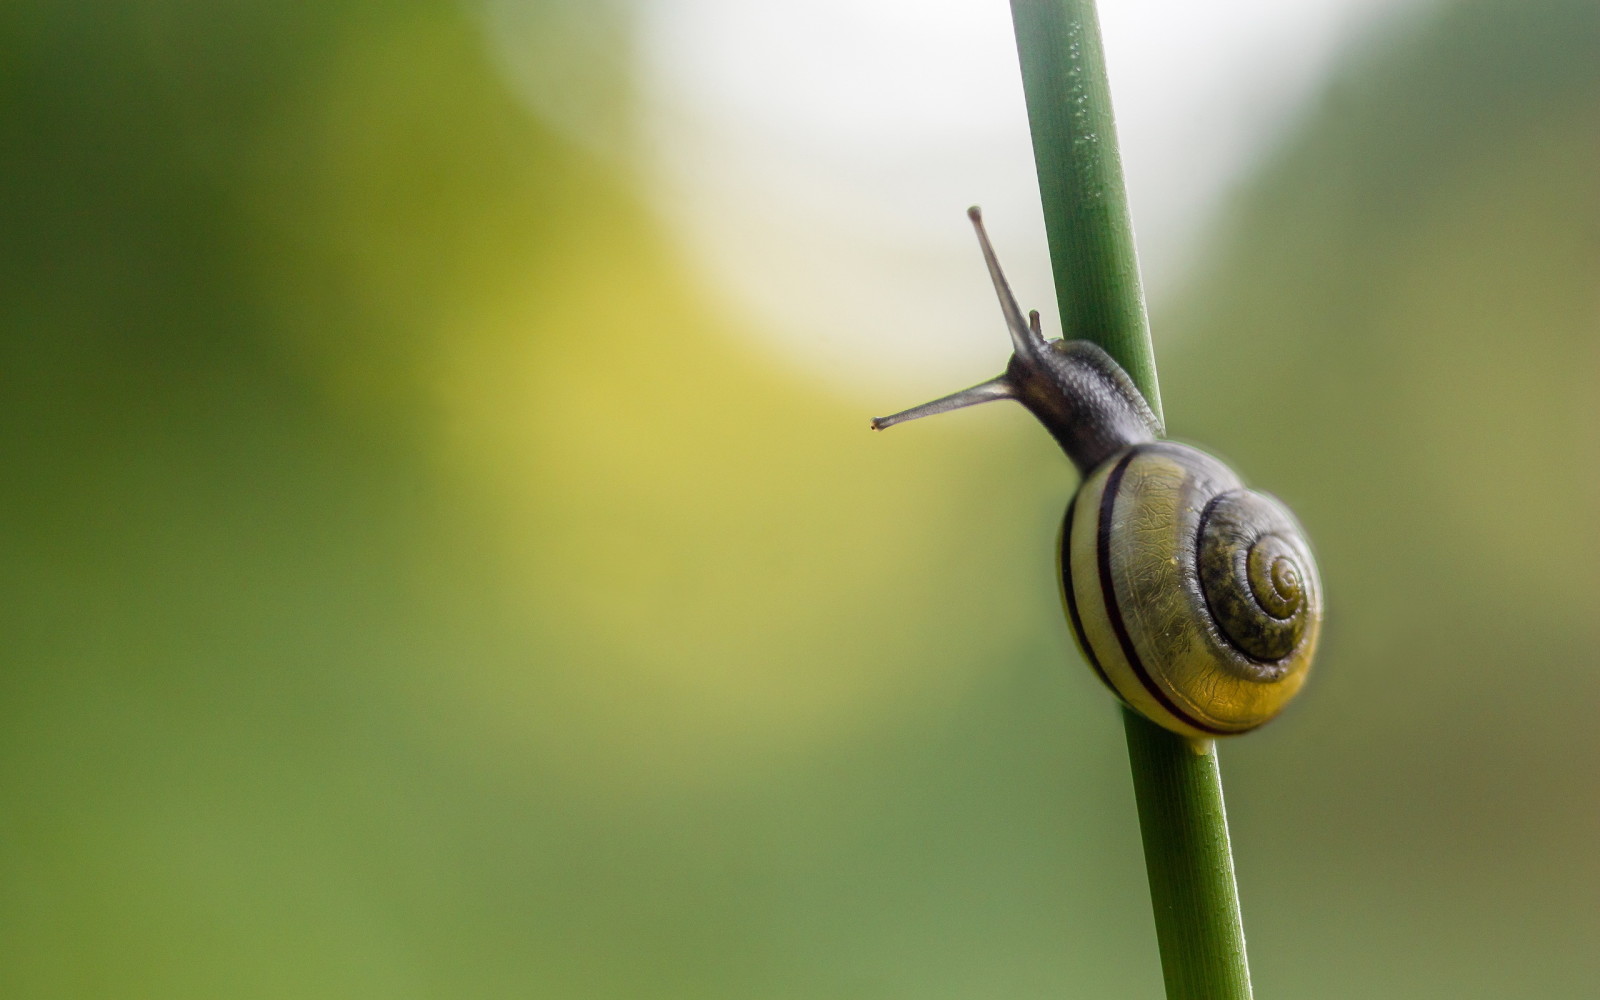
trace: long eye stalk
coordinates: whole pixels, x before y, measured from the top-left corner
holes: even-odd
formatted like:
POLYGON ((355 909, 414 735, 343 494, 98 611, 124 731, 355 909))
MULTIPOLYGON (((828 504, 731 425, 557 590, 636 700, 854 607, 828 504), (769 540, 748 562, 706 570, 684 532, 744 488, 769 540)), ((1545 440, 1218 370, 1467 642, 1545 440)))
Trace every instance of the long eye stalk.
POLYGON ((898 423, 946 412, 995 400, 1016 398, 1009 382, 1002 376, 931 402, 889 416, 873 418, 871 422, 873 430, 881 430, 898 423))
MULTIPOLYGON (((1030 312, 1026 321, 1004 275, 983 224, 980 209, 974 205, 967 212, 977 234, 982 252, 1004 315, 1009 334, 1018 357, 1030 361, 1037 358, 1045 345, 1037 311, 1030 312)), ((898 423, 995 400, 1018 398, 1015 385, 1003 375, 991 380, 931 402, 885 417, 874 418, 871 423, 874 430, 881 430, 898 423)))
POLYGON ((1016 353, 1023 358, 1033 358, 1044 345, 1044 340, 1037 326, 1030 326, 1025 319, 1004 275, 985 229, 979 207, 971 206, 967 213, 974 226, 1016 353))

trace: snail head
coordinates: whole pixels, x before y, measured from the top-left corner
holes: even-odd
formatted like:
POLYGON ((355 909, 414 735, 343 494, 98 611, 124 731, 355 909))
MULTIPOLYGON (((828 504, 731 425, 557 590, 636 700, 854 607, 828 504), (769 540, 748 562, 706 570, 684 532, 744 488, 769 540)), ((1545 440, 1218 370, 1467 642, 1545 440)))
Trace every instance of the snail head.
POLYGON ((1026 321, 1004 275, 983 224, 978 206, 968 210, 1010 334, 1014 352, 1003 373, 995 378, 925 404, 871 421, 876 431, 903 422, 995 400, 1008 399, 1020 402, 1044 425, 1083 474, 1126 446, 1155 439, 1162 433, 1160 423, 1125 371, 1102 348, 1086 340, 1046 340, 1042 334, 1038 310, 1030 311, 1026 321))

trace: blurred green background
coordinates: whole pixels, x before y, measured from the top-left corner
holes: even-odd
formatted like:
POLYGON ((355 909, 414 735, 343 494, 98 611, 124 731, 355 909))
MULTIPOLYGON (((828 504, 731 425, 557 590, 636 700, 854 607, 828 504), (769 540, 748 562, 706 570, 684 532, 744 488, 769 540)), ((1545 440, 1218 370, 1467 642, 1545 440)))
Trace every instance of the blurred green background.
MULTIPOLYGON (((996 407, 878 438, 864 418, 917 400, 859 397, 773 361, 686 267, 625 168, 549 126, 508 95, 472 10, 447 3, 15 3, 0 9, 0 600, 0 991, 9 997, 1158 997, 1160 982, 1120 721, 1071 648, 1054 593, 1052 539, 1073 475, 1021 409, 996 407)), ((1268 998, 1591 996, 1600 977, 1600 526, 1600 60, 1600 9, 1590 0, 1441 2, 1358 51, 1234 200, 1187 289, 1152 305, 1168 422, 1292 503, 1318 544, 1332 615, 1316 677, 1284 720, 1222 751, 1257 993, 1268 998)), ((632 101, 622 47, 593 69, 597 114, 632 101)), ((552 7, 546 39, 574 25, 552 7)))

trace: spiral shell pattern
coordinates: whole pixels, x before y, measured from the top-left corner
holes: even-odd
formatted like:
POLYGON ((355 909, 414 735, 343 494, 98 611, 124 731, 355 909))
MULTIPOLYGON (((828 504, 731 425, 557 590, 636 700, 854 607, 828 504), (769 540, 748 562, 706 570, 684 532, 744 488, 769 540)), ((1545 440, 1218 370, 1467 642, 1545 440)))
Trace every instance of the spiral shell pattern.
POLYGON ((1313 557, 1294 516, 1274 498, 1246 490, 1235 474, 1217 459, 1184 445, 1160 441, 1124 449, 1091 472, 1068 508, 1060 551, 1064 603, 1080 648, 1101 679, 1129 705, 1166 727, 1187 736, 1203 738, 1245 732, 1276 716, 1304 683, 1323 619, 1321 589, 1313 557))

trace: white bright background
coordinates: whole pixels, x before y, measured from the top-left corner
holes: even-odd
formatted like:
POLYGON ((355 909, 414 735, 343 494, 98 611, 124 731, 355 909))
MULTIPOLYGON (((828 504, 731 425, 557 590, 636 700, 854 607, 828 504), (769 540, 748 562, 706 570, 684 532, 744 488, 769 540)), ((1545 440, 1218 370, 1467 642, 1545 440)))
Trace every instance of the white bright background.
MULTIPOLYGON (((620 42, 633 48, 638 118, 612 136, 598 133, 583 108, 585 52, 541 50, 520 0, 486 0, 486 25, 508 79, 541 116, 626 159, 641 174, 656 209, 685 246, 690 265, 769 349, 848 390, 940 392, 989 376, 1006 357, 1006 342, 963 209, 980 204, 1020 299, 1045 313, 1047 331, 1058 330, 1009 8, 1002 1, 814 0, 801 4, 716 0, 648 0, 609 6, 572 0, 556 7, 568 24, 588 24, 597 46, 620 42)), ((1123 159, 1148 295, 1156 301, 1181 280, 1222 197, 1320 88, 1344 47, 1379 19, 1408 12, 1427 0, 1218 0, 1202 5, 1176 0, 1112 0, 1100 8, 1123 159)))

